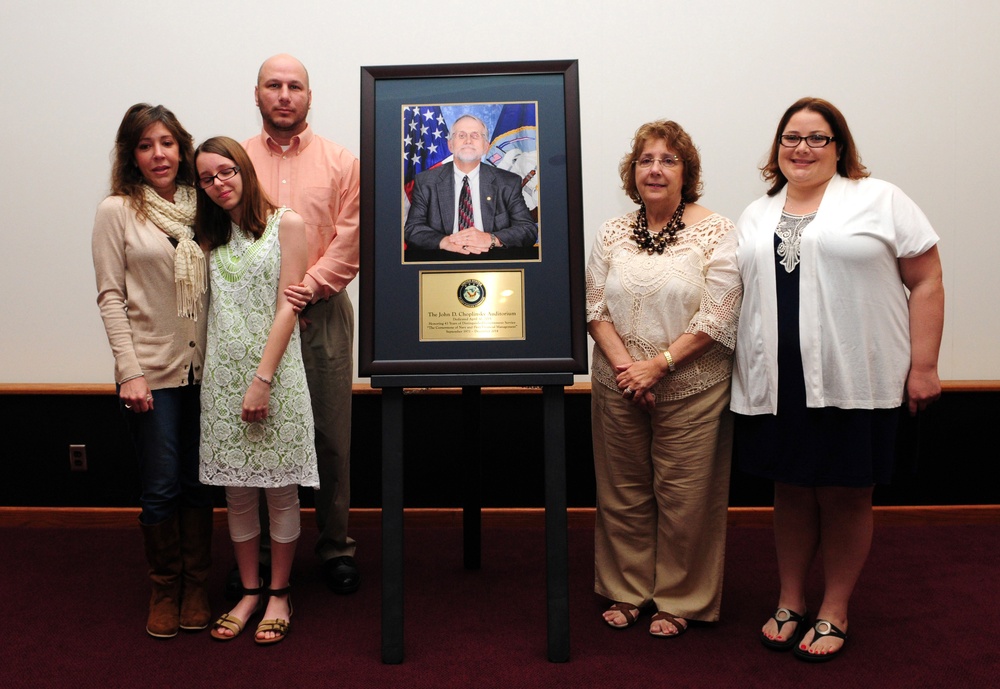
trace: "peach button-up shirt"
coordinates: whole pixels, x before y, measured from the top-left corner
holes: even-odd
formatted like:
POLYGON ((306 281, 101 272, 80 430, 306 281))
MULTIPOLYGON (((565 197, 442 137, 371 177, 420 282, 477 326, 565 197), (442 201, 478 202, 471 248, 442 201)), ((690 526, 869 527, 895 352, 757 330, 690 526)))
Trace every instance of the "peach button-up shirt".
POLYGON ((360 174, 358 159, 342 146, 314 134, 310 126, 293 139, 285 152, 265 131, 243 143, 264 189, 276 205, 289 207, 301 215, 306 225, 309 256, 309 265, 304 282, 316 292, 314 300, 325 299, 342 290, 353 280, 359 270, 359 202, 360 174))

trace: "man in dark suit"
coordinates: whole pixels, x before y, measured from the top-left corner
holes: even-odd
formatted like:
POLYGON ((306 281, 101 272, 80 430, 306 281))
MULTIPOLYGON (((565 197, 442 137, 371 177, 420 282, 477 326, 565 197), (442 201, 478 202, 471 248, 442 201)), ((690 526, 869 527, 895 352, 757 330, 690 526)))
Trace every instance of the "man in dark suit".
POLYGON ((480 162, 489 145, 485 123, 472 115, 464 115, 455 121, 449 133, 448 144, 454 161, 416 175, 411 204, 404 227, 404 236, 408 248, 423 249, 439 249, 467 255, 485 253, 504 247, 532 247, 537 240, 537 228, 523 199, 520 176, 480 162))

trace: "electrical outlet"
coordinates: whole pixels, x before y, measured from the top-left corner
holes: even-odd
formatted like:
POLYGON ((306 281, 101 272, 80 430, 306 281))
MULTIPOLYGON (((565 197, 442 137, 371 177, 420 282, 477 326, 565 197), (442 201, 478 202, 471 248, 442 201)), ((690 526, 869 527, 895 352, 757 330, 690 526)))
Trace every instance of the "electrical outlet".
POLYGON ((71 471, 87 471, 87 463, 86 446, 82 444, 71 444, 69 447, 69 453, 70 467, 71 471))

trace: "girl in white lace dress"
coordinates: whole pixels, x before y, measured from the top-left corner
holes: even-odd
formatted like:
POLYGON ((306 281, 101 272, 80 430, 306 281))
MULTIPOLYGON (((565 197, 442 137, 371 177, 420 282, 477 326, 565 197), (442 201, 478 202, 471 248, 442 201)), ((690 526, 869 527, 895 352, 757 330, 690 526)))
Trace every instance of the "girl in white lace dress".
POLYGON ((292 608, 288 594, 288 581, 300 528, 298 486, 318 487, 312 413, 300 348, 296 310, 283 293, 289 286, 300 283, 308 265, 304 222, 295 212, 274 207, 259 186, 252 164, 239 143, 224 136, 206 140, 195 152, 198 193, 196 229, 200 241, 212 250, 209 270, 211 290, 203 399, 200 476, 203 483, 226 486, 230 530, 244 592, 241 602, 217 620, 211 636, 222 641, 234 639, 261 604, 258 556, 260 533, 257 501, 262 487, 268 502, 272 559, 271 581, 263 623, 258 626, 254 641, 260 644, 276 643, 287 635, 292 608))
POLYGON ((597 497, 595 540, 595 590, 615 603, 603 615, 608 625, 623 630, 637 621, 641 607, 655 607, 648 632, 659 637, 675 637, 685 632, 690 620, 715 621, 719 617, 733 424, 728 410, 730 374, 742 288, 736 266, 732 222, 695 203, 700 195, 700 160, 690 137, 675 122, 659 121, 641 126, 619 170, 627 196, 640 205, 639 210, 606 222, 597 235, 586 273, 588 329, 595 341, 592 375, 592 418, 597 497))

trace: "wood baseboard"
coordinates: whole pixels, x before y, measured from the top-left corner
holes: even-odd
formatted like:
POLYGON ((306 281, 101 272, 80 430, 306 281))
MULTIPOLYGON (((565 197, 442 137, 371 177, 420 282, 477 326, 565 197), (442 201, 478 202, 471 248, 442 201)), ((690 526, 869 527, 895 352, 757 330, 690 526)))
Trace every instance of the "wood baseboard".
MULTIPOLYGON (((111 383, 0 383, 0 395, 112 395, 116 393, 115 385, 111 383)), ((1000 380, 948 380, 942 381, 943 392, 1000 392, 1000 380)), ((541 387, 487 387, 482 389, 484 394, 541 394, 541 387)), ((405 392, 409 395, 455 395, 461 393, 461 388, 407 388, 405 392)), ((354 395, 381 395, 381 388, 372 388, 369 383, 355 382, 352 387, 354 395)), ((591 394, 591 384, 588 380, 567 386, 565 390, 567 394, 591 394)))
MULTIPOLYGON (((34 527, 43 528, 121 528, 137 524, 139 512, 137 508, 0 507, 0 528, 34 527)), ((953 505, 937 506, 874 507, 876 525, 920 525, 1000 524, 1000 505, 953 505)), ((482 511, 483 527, 540 527, 544 525, 544 510, 540 508, 489 508, 482 511)), ((405 509, 406 527, 462 528, 462 510, 458 508, 405 509)), ((729 526, 748 527, 771 527, 773 509, 769 507, 735 507, 728 510, 729 526)), ((381 524, 381 509, 351 509, 350 521, 353 526, 360 528, 378 528, 381 524)), ((569 528, 593 528, 595 508, 570 508, 566 513, 569 528)), ((225 509, 217 508, 214 515, 216 526, 225 526, 225 509)), ((313 523, 314 509, 303 509, 303 523, 313 523)))

